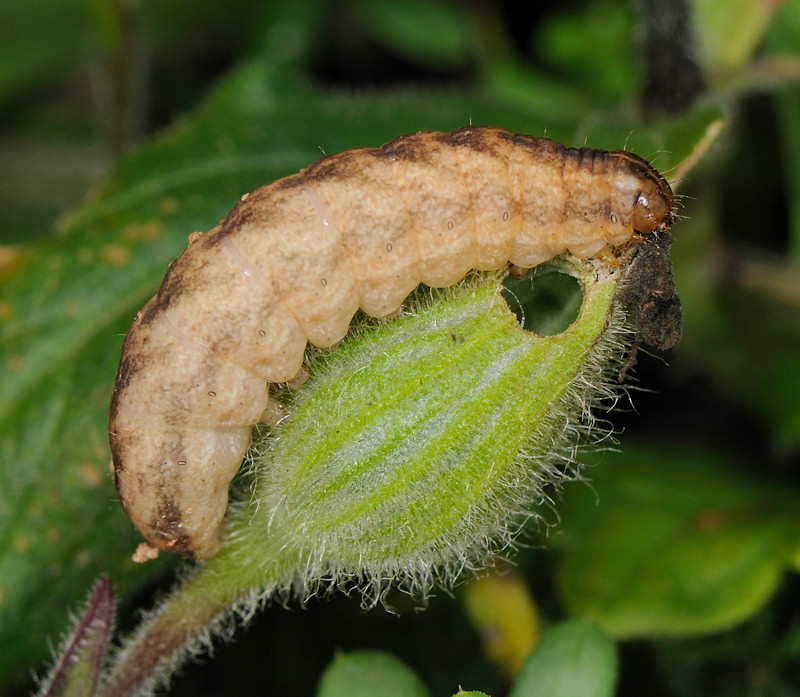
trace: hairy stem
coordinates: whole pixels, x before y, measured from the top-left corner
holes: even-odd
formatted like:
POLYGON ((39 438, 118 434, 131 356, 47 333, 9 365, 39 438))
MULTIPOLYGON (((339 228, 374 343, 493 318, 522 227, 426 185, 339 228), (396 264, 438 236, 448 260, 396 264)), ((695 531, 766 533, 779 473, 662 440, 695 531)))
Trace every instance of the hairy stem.
POLYGON ((167 684, 169 678, 190 655, 196 654, 210 646, 211 634, 220 634, 241 599, 249 597, 254 585, 224 569, 228 555, 221 554, 215 559, 199 568, 181 583, 144 621, 140 629, 130 637, 119 653, 118 658, 100 693, 100 697, 131 697, 152 692, 156 687, 167 684))

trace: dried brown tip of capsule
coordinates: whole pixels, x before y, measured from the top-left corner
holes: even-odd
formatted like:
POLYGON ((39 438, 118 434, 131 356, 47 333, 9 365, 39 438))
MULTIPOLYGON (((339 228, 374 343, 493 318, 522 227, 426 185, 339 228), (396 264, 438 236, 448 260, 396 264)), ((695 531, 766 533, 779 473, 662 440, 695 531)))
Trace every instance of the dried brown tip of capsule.
POLYGON ((634 205, 632 224, 635 231, 643 235, 667 230, 676 218, 674 195, 668 182, 653 166, 639 156, 626 151, 615 151, 610 154, 616 164, 615 185, 620 192, 629 195, 634 205))

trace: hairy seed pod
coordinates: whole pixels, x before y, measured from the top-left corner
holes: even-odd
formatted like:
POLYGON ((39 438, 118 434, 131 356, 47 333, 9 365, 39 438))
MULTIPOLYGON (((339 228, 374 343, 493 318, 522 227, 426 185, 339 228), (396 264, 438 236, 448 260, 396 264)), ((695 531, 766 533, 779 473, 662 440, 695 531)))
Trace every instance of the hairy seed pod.
POLYGON ((213 557, 220 542, 230 482, 241 465, 255 423, 269 418, 269 384, 289 381, 301 370, 307 341, 322 348, 336 345, 345 335, 358 308, 373 316, 389 316, 420 283, 442 288, 457 282, 471 270, 496 270, 510 264, 527 269, 566 252, 581 258, 609 256, 608 248, 669 227, 675 217, 673 194, 666 180, 646 161, 628 152, 567 148, 548 139, 512 134, 499 129, 467 127, 447 133, 429 132, 400 137, 379 148, 353 150, 325 157, 307 169, 246 194, 216 229, 195 239, 170 266, 156 296, 140 311, 124 342, 110 410, 109 429, 117 491, 125 511, 142 534, 156 547, 199 559, 213 557))

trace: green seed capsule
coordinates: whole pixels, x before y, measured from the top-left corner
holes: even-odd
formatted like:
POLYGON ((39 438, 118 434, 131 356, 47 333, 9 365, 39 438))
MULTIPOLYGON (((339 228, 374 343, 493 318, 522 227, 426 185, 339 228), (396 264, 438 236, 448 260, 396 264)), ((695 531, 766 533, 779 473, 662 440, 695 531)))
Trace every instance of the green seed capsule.
POLYGON ((606 376, 619 366, 619 335, 629 331, 613 300, 621 272, 599 262, 563 262, 580 280, 585 297, 578 318, 562 333, 544 338, 524 330, 502 296, 499 275, 477 275, 448 291, 426 291, 433 299, 417 304, 404 316, 351 338, 332 354, 320 356, 288 410, 289 416, 261 442, 251 507, 234 513, 228 527, 229 545, 259 575, 304 596, 321 584, 355 581, 373 602, 395 580, 415 591, 427 592, 436 582, 448 582, 465 568, 478 568, 497 550, 507 547, 533 513, 532 505, 546 498, 545 485, 575 474, 574 448, 589 432, 592 405, 614 393, 606 376))

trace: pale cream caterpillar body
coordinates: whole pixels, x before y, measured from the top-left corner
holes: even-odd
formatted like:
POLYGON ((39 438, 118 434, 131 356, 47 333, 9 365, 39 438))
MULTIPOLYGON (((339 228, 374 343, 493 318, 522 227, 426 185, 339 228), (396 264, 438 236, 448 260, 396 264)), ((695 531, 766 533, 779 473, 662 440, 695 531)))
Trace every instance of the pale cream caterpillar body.
POLYGON ((567 148, 546 138, 515 135, 496 128, 467 127, 447 133, 431 132, 400 137, 379 148, 358 149, 327 156, 299 173, 271 183, 243 197, 217 228, 195 239, 170 266, 156 296, 138 314, 124 343, 110 408, 109 429, 117 492, 128 517, 153 546, 203 560, 215 555, 221 539, 229 486, 251 441, 251 427, 269 414, 269 384, 289 381, 301 370, 307 342, 327 348, 343 339, 358 308, 377 317, 391 315, 421 282, 433 287, 451 286, 472 270, 496 270, 510 264, 527 269, 566 252, 581 258, 605 256, 613 246, 668 228, 675 218, 674 196, 666 180, 648 162, 628 152, 567 148))

